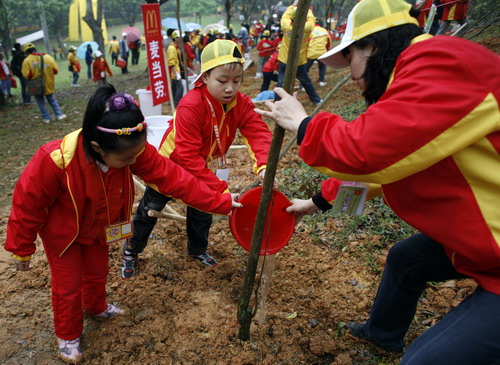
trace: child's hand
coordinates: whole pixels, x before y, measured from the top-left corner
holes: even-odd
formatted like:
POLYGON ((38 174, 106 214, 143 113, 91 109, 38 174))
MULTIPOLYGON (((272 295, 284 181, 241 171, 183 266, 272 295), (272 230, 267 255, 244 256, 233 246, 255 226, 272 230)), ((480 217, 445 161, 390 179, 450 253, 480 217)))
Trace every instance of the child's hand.
POLYGON ((295 214, 297 218, 297 224, 301 219, 304 215, 314 214, 313 213, 315 212, 319 209, 314 203, 311 199, 306 200, 298 199, 294 199, 291 201, 292 205, 287 208, 286 207, 286 212, 291 213, 295 213, 295 214))
POLYGON ((244 206, 242 204, 237 202, 238 199, 240 195, 235 193, 231 193, 232 201, 232 208, 240 208, 244 206))
POLYGON ((23 261, 21 260, 13 259, 16 266, 17 271, 30 271, 31 269, 30 264, 30 260, 23 261))
MULTIPOLYGON (((266 169, 264 169, 260 171, 258 175, 258 178, 260 182, 260 184, 264 184, 263 183, 265 177, 265 173, 266 169)), ((275 177, 273 185, 273 189, 277 189, 278 187, 278 183, 279 183, 277 179, 275 177)))

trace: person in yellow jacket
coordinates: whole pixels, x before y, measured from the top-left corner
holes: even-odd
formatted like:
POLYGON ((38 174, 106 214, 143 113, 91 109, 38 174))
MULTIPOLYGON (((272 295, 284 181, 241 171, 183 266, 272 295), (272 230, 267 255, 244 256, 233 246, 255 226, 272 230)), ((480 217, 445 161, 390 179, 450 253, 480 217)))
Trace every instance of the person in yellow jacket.
POLYGON ((329 50, 330 46, 330 39, 328 31, 322 27, 322 23, 321 20, 318 20, 316 25, 310 35, 309 42, 307 50, 307 58, 306 69, 308 73, 315 60, 317 61, 318 67, 319 77, 318 81, 320 86, 325 86, 326 84, 325 80, 326 66, 325 64, 317 60, 320 56, 324 54, 329 50))
POLYGON ((116 62, 118 58, 119 52, 119 43, 117 40, 116 36, 113 36, 111 41, 109 43, 109 53, 111 56, 111 62, 113 66, 116 65, 116 62))
POLYGON ((174 105, 176 108, 178 104, 183 95, 183 90, 181 73, 179 51, 180 46, 181 42, 178 31, 174 31, 171 35, 172 41, 168 47, 166 52, 167 64, 168 69, 171 80, 172 90, 172 96, 174 101, 174 105))
POLYGON ((75 53, 76 53, 76 47, 72 46, 71 45, 68 49, 69 53, 68 56, 68 60, 69 64, 68 69, 72 74, 72 81, 71 86, 79 87, 80 86, 77 82, 79 77, 79 73, 81 69, 81 67, 77 57, 75 53))
MULTIPOLYGON (((309 10, 307 16, 304 28, 304 34, 301 46, 296 76, 305 90, 313 104, 318 104, 322 101, 319 95, 318 95, 312 82, 307 73, 306 69, 308 41, 310 35, 316 23, 316 20, 311 10, 309 10)), ((282 87, 286 67, 292 30, 298 1, 296 0, 293 5, 290 5, 283 14, 281 20, 281 28, 283 32, 283 38, 279 52, 278 59, 280 62, 278 74, 278 87, 282 87)))
POLYGON ((44 95, 54 112, 57 120, 61 120, 66 118, 66 115, 62 111, 54 95, 55 89, 55 76, 58 72, 58 68, 56 62, 50 55, 38 53, 35 47, 32 43, 28 43, 23 46, 23 49, 27 56, 23 61, 21 70, 24 78, 29 81, 43 77, 44 79, 44 93, 39 95, 33 95, 35 98, 40 111, 42 115, 42 121, 45 123, 50 123, 51 119, 50 115, 45 106, 44 95), (42 56, 44 65, 42 71, 41 62, 42 56))

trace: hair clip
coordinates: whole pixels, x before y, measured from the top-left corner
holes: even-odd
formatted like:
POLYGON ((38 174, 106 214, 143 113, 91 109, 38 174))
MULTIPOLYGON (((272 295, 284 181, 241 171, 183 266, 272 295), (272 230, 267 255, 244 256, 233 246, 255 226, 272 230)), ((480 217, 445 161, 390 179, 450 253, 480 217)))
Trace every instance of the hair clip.
POLYGON ((145 127, 146 129, 147 123, 143 121, 143 122, 139 123, 136 127, 129 128, 127 127, 119 129, 112 129, 106 128, 99 126, 95 127, 99 130, 108 133, 116 134, 121 136, 122 135, 129 135, 133 132, 138 131, 138 132, 142 132, 145 127))
POLYGON ((130 95, 122 92, 118 92, 111 95, 109 99, 107 100, 106 104, 105 111, 111 111, 109 110, 118 111, 125 110, 123 109, 129 110, 131 105, 136 105, 134 98, 130 95))

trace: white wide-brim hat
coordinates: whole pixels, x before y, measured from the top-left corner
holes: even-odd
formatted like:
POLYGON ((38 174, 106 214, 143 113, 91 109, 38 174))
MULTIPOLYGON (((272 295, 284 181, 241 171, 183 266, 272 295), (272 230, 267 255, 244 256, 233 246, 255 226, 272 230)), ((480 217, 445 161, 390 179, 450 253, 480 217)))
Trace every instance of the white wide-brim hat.
POLYGON ((322 62, 327 65, 338 69, 348 67, 349 63, 345 58, 341 51, 348 47, 355 42, 369 35, 386 29, 405 24, 414 24, 418 26, 418 20, 409 14, 412 5, 402 0, 363 0, 356 5, 349 14, 345 32, 340 43, 335 47, 318 58, 322 62))

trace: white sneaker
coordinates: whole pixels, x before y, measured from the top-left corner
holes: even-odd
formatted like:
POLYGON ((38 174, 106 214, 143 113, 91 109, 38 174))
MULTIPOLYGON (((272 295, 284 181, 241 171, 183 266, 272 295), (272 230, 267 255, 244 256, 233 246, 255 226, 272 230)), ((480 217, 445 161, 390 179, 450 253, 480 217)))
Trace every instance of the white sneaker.
POLYGON ((78 84, 71 84, 71 86, 75 87, 79 87, 82 85, 78 84))
POLYGON ((319 85, 321 87, 322 87, 326 85, 326 82, 321 82, 320 80, 319 85))
POLYGON ((58 115, 57 120, 62 120, 67 118, 68 117, 64 114, 63 114, 59 116, 58 115))
POLYGON ((43 119, 42 122, 46 124, 48 124, 52 121, 49 119, 43 119))
POLYGON ((82 358, 83 354, 80 344, 80 338, 72 340, 63 340, 57 337, 58 347, 59 347, 58 354, 61 359, 67 363, 73 364, 77 364, 82 358))
POLYGON ((125 311, 119 308, 119 307, 109 303, 107 308, 104 312, 91 316, 95 319, 100 320, 105 320, 118 316, 125 314, 125 311))

